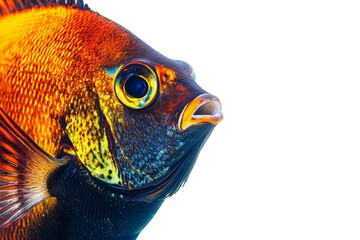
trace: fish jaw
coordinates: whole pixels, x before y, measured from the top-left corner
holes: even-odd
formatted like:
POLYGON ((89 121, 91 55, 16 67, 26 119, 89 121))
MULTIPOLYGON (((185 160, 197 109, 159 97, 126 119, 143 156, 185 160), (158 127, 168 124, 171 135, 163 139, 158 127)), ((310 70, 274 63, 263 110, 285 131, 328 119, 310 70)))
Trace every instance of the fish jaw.
POLYGON ((188 135, 191 139, 182 148, 177 151, 175 155, 170 158, 174 161, 168 168, 166 172, 159 177, 148 183, 131 189, 125 188, 117 184, 106 184, 105 186, 113 192, 119 193, 129 200, 151 203, 155 201, 162 201, 176 193, 184 184, 187 180, 195 164, 199 154, 202 148, 216 125, 204 125, 192 128, 186 131, 185 135, 188 135), (195 136, 197 137, 190 137, 195 136))
POLYGON ((205 93, 198 96, 185 106, 180 115, 178 122, 178 127, 180 131, 184 131, 190 127, 195 126, 201 124, 207 123, 215 125, 222 121, 223 117, 221 104, 218 98, 208 93, 205 93))

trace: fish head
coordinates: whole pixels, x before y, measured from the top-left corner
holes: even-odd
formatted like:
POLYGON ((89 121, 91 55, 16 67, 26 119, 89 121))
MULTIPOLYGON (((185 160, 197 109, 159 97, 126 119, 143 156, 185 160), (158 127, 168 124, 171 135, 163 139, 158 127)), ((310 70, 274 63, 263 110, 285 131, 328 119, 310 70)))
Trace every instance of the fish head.
POLYGON ((68 105, 63 126, 73 148, 74 153, 82 164, 86 167, 90 174, 109 188, 133 199, 148 201, 156 199, 163 199, 175 193, 187 179, 201 148, 215 126, 222 120, 221 105, 219 99, 204 90, 196 83, 193 69, 186 63, 181 61, 168 59, 140 41, 136 43, 137 49, 124 57, 111 60, 107 59, 98 67, 92 77, 92 81, 74 92, 73 96, 68 105))

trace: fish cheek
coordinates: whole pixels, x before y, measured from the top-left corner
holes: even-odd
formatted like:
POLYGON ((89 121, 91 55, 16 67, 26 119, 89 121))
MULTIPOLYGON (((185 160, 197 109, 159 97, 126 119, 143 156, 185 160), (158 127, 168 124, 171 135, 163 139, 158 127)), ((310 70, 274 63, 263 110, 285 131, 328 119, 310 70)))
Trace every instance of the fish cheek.
POLYGON ((118 184, 122 185, 123 182, 118 167, 113 159, 111 151, 111 143, 109 139, 111 134, 108 130, 108 125, 104 116, 100 109, 99 100, 98 96, 90 87, 78 89, 71 99, 64 114, 64 122, 65 131, 73 146, 77 158, 89 171, 91 175, 107 183, 118 184))

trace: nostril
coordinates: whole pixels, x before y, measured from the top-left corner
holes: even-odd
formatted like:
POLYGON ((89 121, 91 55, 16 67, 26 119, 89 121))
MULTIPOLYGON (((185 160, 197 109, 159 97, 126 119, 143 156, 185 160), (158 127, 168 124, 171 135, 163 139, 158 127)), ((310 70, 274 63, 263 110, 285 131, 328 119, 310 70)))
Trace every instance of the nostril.
POLYGON ((216 115, 220 113, 222 108, 220 103, 216 98, 215 100, 211 100, 207 102, 205 102, 201 105, 198 108, 194 113, 193 116, 202 116, 207 115, 211 116, 216 115))

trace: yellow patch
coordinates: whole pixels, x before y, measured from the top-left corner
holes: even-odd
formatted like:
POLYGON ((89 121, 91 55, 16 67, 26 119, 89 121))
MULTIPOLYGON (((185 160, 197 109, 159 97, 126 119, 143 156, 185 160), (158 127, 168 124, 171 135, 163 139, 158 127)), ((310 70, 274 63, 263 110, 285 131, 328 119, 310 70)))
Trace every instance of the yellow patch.
POLYGON ((94 95, 89 91, 83 91, 78 94, 79 97, 72 100, 73 108, 66 120, 67 124, 66 131, 73 144, 76 155, 85 167, 90 171, 91 175, 105 182, 113 184, 122 184, 122 180, 120 176, 119 171, 113 160, 109 146, 108 137, 104 126, 101 125, 100 117, 95 105, 96 100, 94 99, 94 95))

